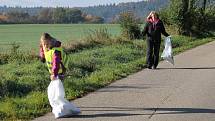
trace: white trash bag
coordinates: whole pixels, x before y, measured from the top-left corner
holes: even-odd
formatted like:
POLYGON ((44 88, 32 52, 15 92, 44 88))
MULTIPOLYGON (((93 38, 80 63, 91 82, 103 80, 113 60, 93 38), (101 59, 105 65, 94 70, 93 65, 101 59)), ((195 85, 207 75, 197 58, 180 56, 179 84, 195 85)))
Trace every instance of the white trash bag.
POLYGON ((69 101, 65 99, 65 93, 63 85, 60 79, 55 80, 51 81, 48 87, 48 96, 49 102, 52 108, 52 112, 55 116, 55 118, 59 118, 68 116, 75 115, 79 114, 81 112, 79 108, 75 107, 75 105, 70 102, 69 101))
POLYGON ((162 54, 161 57, 168 62, 174 65, 174 62, 172 48, 171 40, 170 36, 168 37, 166 37, 164 43, 165 48, 164 49, 162 54))

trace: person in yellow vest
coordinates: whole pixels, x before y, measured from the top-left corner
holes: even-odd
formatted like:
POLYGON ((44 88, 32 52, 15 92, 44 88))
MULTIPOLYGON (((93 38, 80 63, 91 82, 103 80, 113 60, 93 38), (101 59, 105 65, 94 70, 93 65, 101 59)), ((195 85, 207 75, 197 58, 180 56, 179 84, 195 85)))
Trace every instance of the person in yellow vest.
POLYGON ((68 66, 68 59, 61 46, 61 42, 52 37, 47 33, 43 33, 41 37, 40 44, 40 55, 41 61, 46 63, 51 76, 50 77, 51 81, 48 87, 48 94, 49 102, 52 108, 52 111, 55 116, 55 118, 59 118, 67 116, 76 115, 81 113, 80 109, 67 100, 65 98, 65 93, 63 85, 61 81, 62 78, 66 71, 66 69, 68 66))
POLYGON ((63 79, 63 77, 66 71, 67 65, 68 67, 68 59, 61 46, 61 42, 57 40, 51 36, 47 33, 43 33, 41 37, 40 48, 40 58, 42 62, 46 62, 46 63, 48 67, 49 73, 50 71, 51 77, 50 75, 51 80, 55 80, 56 77, 60 77, 58 78, 63 79))

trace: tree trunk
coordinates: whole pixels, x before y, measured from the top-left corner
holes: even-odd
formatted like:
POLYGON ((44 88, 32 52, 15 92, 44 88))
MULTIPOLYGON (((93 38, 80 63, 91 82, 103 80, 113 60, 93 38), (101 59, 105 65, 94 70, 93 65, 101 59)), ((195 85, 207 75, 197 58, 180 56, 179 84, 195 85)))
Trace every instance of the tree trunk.
POLYGON ((203 8, 202 6, 203 12, 205 12, 207 1, 208 0, 204 0, 203 3, 203 8))
POLYGON ((180 24, 181 22, 179 33, 183 35, 189 35, 190 34, 189 30, 190 30, 189 22, 190 24, 189 11, 189 0, 182 0, 181 3, 182 1, 181 5, 182 3, 180 12, 182 19, 181 17, 181 21, 180 24))

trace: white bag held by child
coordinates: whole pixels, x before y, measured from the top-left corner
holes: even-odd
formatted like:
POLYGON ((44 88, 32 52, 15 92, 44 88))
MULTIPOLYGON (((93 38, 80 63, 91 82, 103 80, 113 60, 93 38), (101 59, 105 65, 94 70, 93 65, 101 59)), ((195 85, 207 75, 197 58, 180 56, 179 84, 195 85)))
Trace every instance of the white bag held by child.
POLYGON ((163 51, 162 55, 161 56, 163 59, 170 63, 174 65, 174 62, 172 48, 171 39, 169 35, 168 37, 166 37, 164 42, 165 48, 163 51))
POLYGON ((79 108, 75 107, 72 103, 65 99, 65 93, 63 85, 60 79, 55 80, 51 81, 48 87, 48 96, 49 102, 52 108, 52 112, 55 116, 55 118, 59 118, 67 116, 76 115, 80 113, 81 112, 79 108))

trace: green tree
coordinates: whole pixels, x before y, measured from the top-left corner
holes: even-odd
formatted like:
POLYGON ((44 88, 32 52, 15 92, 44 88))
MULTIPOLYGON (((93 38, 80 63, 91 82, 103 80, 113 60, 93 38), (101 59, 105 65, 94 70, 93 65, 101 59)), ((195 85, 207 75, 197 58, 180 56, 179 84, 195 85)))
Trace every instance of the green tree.
POLYGON ((209 18, 207 16, 205 12, 205 11, 207 7, 208 0, 171 0, 169 7, 165 9, 165 10, 161 12, 161 18, 167 23, 171 25, 175 25, 178 29, 178 33, 183 35, 194 36, 201 36, 205 33, 207 33, 207 30, 208 26, 207 26, 209 18))
POLYGON ((119 17, 119 22, 122 29, 122 36, 126 37, 127 38, 132 40, 133 39, 139 39, 141 36, 140 24, 139 26, 137 19, 138 20, 135 16, 133 12, 124 12, 120 14, 119 17))

